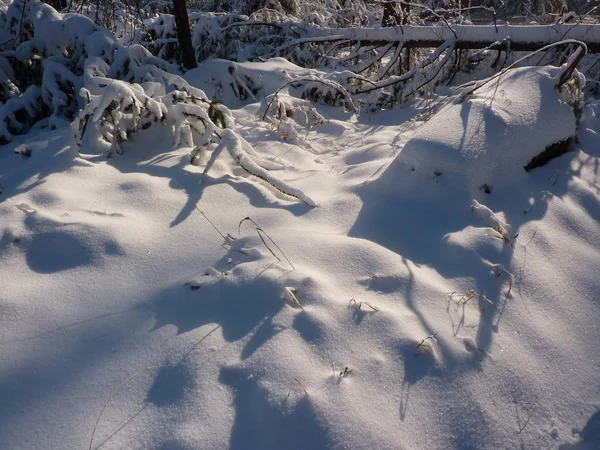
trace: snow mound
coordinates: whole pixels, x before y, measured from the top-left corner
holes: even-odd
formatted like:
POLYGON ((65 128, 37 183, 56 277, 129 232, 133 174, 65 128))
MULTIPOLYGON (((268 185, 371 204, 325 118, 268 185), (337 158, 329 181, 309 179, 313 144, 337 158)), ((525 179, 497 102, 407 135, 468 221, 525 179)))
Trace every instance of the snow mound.
POLYGON ((557 88, 559 69, 550 67, 526 67, 512 70, 482 86, 466 99, 446 106, 417 131, 377 182, 385 191, 399 193, 405 190, 421 189, 425 192, 440 192, 434 186, 441 183, 443 187, 455 191, 468 192, 471 197, 479 190, 501 189, 519 182, 526 174, 524 167, 535 157, 552 144, 570 139, 576 132, 576 118, 570 106, 562 100, 557 88))

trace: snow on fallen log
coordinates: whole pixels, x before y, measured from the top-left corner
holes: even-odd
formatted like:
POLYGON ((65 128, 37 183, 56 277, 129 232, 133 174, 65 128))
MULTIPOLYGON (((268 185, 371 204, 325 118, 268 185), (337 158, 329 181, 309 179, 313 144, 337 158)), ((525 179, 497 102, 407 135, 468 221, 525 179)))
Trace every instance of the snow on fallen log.
POLYGON ((448 41, 456 41, 456 49, 473 49, 489 47, 496 42, 500 49, 508 44, 501 43, 504 39, 509 38, 511 51, 531 51, 549 44, 568 39, 574 39, 586 43, 590 52, 600 52, 600 25, 573 24, 556 24, 547 26, 537 25, 531 26, 503 25, 453 25, 449 27, 444 25, 432 26, 412 26, 408 25, 389 28, 308 28, 305 35, 301 39, 285 44, 286 48, 294 45, 308 42, 337 41, 359 41, 366 45, 373 43, 388 43, 395 42, 402 43, 405 48, 424 47, 436 48, 448 41))
POLYGON ((267 171, 271 169, 284 168, 270 161, 260 158, 256 153, 244 139, 231 130, 226 129, 222 131, 220 143, 214 151, 204 170, 204 178, 206 176, 223 149, 227 149, 230 154, 237 164, 250 174, 262 180, 277 190, 306 204, 312 207, 316 207, 317 203, 313 200, 301 190, 294 187, 267 171))
POLYGON ((579 94, 583 80, 576 71, 570 82, 559 88, 564 69, 548 66, 513 69, 495 77, 466 97, 462 97, 444 107, 422 126, 406 144, 401 152, 373 185, 391 195, 405 196, 417 190, 426 197, 434 198, 445 192, 455 192, 473 198, 479 191, 490 192, 517 185, 526 177, 532 162, 558 143, 563 143, 563 150, 567 149, 569 140, 575 135, 577 102, 581 100, 579 94))

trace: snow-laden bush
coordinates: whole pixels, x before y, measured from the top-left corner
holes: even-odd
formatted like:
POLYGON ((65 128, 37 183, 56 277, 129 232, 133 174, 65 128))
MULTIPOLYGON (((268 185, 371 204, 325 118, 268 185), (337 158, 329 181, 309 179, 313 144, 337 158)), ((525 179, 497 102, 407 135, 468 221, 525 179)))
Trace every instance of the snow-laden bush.
POLYGON ((12 39, 6 44, 7 50, 0 52, 0 140, 6 142, 14 135, 24 133, 36 122, 43 118, 49 118, 49 125, 54 127, 73 120, 77 112, 87 104, 89 95, 81 89, 92 75, 103 67, 103 77, 134 81, 148 68, 174 73, 179 72, 176 67, 155 56, 140 45, 125 47, 120 44, 114 35, 82 15, 57 13, 54 9, 38 0, 15 0, 3 16, 12 39))
POLYGON ((191 86, 182 78, 150 65, 132 71, 133 83, 107 77, 111 69, 106 63, 98 58, 90 58, 86 64, 85 82, 82 92, 88 99, 88 103, 78 115, 72 126, 76 144, 83 147, 88 151, 105 153, 110 155, 123 153, 121 144, 133 134, 154 126, 165 126, 174 137, 173 146, 205 148, 212 142, 218 143, 203 172, 206 176, 216 160, 225 149, 235 162, 248 173, 264 181, 278 191, 312 206, 316 205, 309 197, 272 174, 268 171, 284 169, 284 165, 261 158, 245 140, 232 130, 234 121, 230 111, 222 104, 208 99, 204 92, 191 86))
POLYGON ((265 56, 286 42, 299 36, 297 29, 300 24, 296 19, 289 17, 282 17, 276 21, 272 20, 232 14, 217 14, 210 13, 196 16, 196 21, 193 28, 192 38, 198 62, 210 58, 222 58, 237 61, 243 61, 265 56))
POLYGON ((79 113, 72 125, 77 145, 85 144, 96 151, 106 152, 110 155, 122 153, 121 142, 126 141, 133 132, 147 129, 153 124, 162 124, 170 127, 174 135, 173 147, 184 146, 202 146, 210 142, 214 134, 225 128, 233 128, 234 124, 230 111, 223 105, 210 101, 202 91, 191 86, 179 76, 171 74, 153 65, 138 66, 133 69, 130 63, 128 75, 129 82, 110 76, 111 72, 119 74, 121 70, 115 70, 116 65, 111 67, 99 58, 89 58, 86 65, 82 94, 88 99, 88 103, 79 113))
POLYGON ((381 5, 362 0, 214 0, 201 2, 188 2, 192 8, 196 8, 200 10, 214 12, 221 12, 251 16, 257 20, 261 20, 261 16, 277 14, 280 19, 284 16, 288 18, 293 17, 301 20, 306 24, 331 27, 362 26, 373 23, 380 18, 379 10, 381 10, 381 5))
POLYGON ((15 0, 3 16, 12 39, 6 45, 8 49, 0 53, 0 141, 5 142, 9 141, 13 135, 27 132, 34 123, 45 117, 50 118, 50 125, 55 126, 64 120, 71 121, 76 111, 85 103, 79 94, 85 62, 88 57, 100 57, 110 62, 117 44, 114 36, 95 25, 84 16, 59 14, 51 7, 37 0, 15 0))
POLYGON ((237 164, 247 172, 295 199, 314 205, 311 199, 268 171, 285 167, 261 158, 246 141, 233 131, 234 123, 231 113, 223 104, 209 99, 202 90, 192 87, 180 76, 178 68, 153 55, 145 48, 139 45, 124 47, 112 34, 81 15, 61 14, 39 0, 15 0, 4 16, 14 37, 11 48, 0 53, 0 102, 0 140, 7 142, 15 135, 25 133, 37 122, 47 118, 47 125, 57 127, 72 122, 74 143, 80 152, 111 156, 123 152, 122 144, 133 134, 155 126, 165 126, 174 137, 173 147, 208 148, 211 143, 218 144, 204 172, 205 176, 225 148, 237 164), (19 26, 15 25, 15 17, 19 17, 19 26))

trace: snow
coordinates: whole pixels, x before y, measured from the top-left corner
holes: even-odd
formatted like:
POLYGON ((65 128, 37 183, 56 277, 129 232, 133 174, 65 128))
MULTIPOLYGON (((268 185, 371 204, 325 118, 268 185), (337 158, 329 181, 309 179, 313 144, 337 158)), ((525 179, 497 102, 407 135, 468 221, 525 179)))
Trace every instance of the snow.
MULTIPOLYGON (((99 90, 108 65, 89 58, 84 83, 91 99, 85 112, 98 122, 115 95, 157 115, 173 114, 168 123, 131 134, 113 158, 88 158, 93 138, 78 151, 69 126, 51 131, 38 126, 1 148, 0 171, 0 448, 205 449, 348 448, 352 449, 597 448, 600 404, 600 285, 600 143, 599 103, 588 101, 579 124, 556 88, 560 68, 519 68, 499 76, 461 100, 457 95, 426 122, 409 107, 362 114, 297 98, 303 87, 278 90, 291 79, 310 79, 318 73, 275 58, 264 63, 231 63, 211 59, 182 79, 159 69, 138 84, 115 80, 99 90), (217 97, 231 110, 227 129, 214 128, 221 140, 196 144, 183 138, 185 106, 176 99, 217 97), (548 145, 575 135, 574 150, 527 174, 523 167, 548 145), (261 78, 259 92, 240 99, 233 90, 261 78), (262 116, 276 95, 286 114, 262 116), (210 156, 188 164, 197 146, 210 156)), ((134 119, 115 110, 114 122, 124 121, 123 132, 134 119)), ((148 54, 138 48, 140 73, 148 54)))

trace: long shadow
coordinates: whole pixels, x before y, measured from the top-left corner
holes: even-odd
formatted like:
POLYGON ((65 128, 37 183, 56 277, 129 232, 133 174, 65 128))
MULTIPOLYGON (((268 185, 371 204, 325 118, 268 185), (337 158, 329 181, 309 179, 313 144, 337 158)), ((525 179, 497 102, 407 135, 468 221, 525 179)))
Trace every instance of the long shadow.
POLYGON ((69 127, 56 130, 19 137, 9 144, 2 146, 0 153, 0 203, 6 200, 29 191, 43 184, 49 175, 76 167, 89 167, 93 164, 77 157, 77 152, 71 144, 69 127), (31 157, 26 157, 12 152, 20 145, 26 145, 31 151, 31 157))
MULTIPOLYGON (((86 374, 91 373, 105 361, 113 356, 115 349, 123 349, 131 337, 131 331, 145 321, 145 314, 141 313, 132 315, 113 317, 107 321, 106 317, 99 323, 87 322, 87 326, 80 328, 63 329, 51 335, 46 334, 40 339, 34 338, 36 352, 31 356, 19 356, 18 363, 7 367, 5 363, 0 373, 0 395, 3 399, 0 403, 0 448, 10 448, 15 443, 8 441, 15 432, 9 428, 14 423, 23 423, 32 412, 38 417, 43 408, 45 418, 53 409, 62 413, 66 405, 75 400, 70 395, 74 384, 80 384, 79 391, 86 383, 86 374), (55 404, 59 392, 64 400, 64 405, 55 404)), ((90 432, 97 410, 92 409, 89 415, 90 432)), ((43 436, 36 445, 43 447, 43 436)), ((3 348, 3 353, 10 356, 9 349, 3 348)), ((10 345, 21 345, 17 343, 10 345)))
POLYGON ((407 414, 409 404, 411 387, 416 384, 427 375, 439 375, 441 372, 437 366, 434 353, 427 351, 420 351, 415 348, 414 342, 402 342, 398 347, 399 357, 404 361, 404 376, 401 388, 400 404, 399 408, 400 418, 403 422, 407 414))
MULTIPOLYGON (((264 182, 258 179, 241 179, 230 176, 223 176, 216 179, 211 178, 202 183, 202 175, 185 171, 189 161, 188 155, 179 155, 165 154, 163 149, 172 147, 171 134, 166 138, 157 134, 157 130, 148 131, 149 135, 133 136, 123 147, 126 154, 115 156, 109 159, 102 157, 83 158, 78 156, 76 148, 72 146, 69 128, 49 132, 48 139, 43 141, 38 133, 30 139, 23 138, 3 147, 0 157, 0 202, 27 192, 44 183, 49 175, 70 169, 76 166, 93 168, 95 164, 106 163, 122 173, 144 173, 154 177, 168 179, 170 188, 182 191, 182 200, 183 206, 171 223, 173 227, 185 221, 195 210, 206 188, 218 184, 226 184, 246 196, 251 204, 256 207, 285 209, 298 216, 310 211, 311 207, 297 202, 291 198, 284 198, 274 189, 268 187, 264 189, 272 189, 272 194, 265 192, 258 187, 264 182), (24 143, 33 151, 29 158, 12 153, 12 149, 24 143), (165 165, 169 159, 175 160, 165 165), (50 151, 52 156, 48 157, 50 151)), ((223 154, 219 158, 228 158, 231 156, 223 154)))
MULTIPOLYGON (((482 313, 477 332, 477 346, 484 351, 490 350, 493 332, 498 331, 498 318, 506 300, 504 280, 490 276, 490 268, 482 262, 482 258, 509 268, 515 266, 515 242, 506 245, 499 251, 492 235, 489 243, 481 242, 476 249, 456 244, 448 237, 471 226, 485 227, 470 210, 473 197, 496 212, 503 212, 513 235, 517 235, 524 224, 541 219, 545 215, 549 201, 554 196, 560 196, 567 192, 569 179, 565 175, 553 184, 548 178, 557 168, 567 168, 574 153, 569 153, 526 175, 523 185, 502 187, 487 194, 482 191, 472 192, 466 181, 461 179, 460 170, 444 174, 443 169, 426 174, 417 163, 427 157, 440 158, 442 168, 445 155, 458 151, 453 146, 421 139, 412 139, 378 179, 355 189, 363 201, 363 206, 349 235, 373 241, 416 263, 430 266, 445 278, 473 278, 473 289, 487 297, 495 306, 482 313)), ((493 148, 497 144, 498 132, 486 130, 487 146, 493 148)), ((420 309, 407 288, 407 304, 415 313, 420 309)), ((469 108, 459 107, 460 120, 467 126, 469 108)), ((421 314, 417 314, 426 330, 430 330, 430 326, 421 314)), ((464 134, 457 145, 468 145, 469 139, 464 134)), ((480 123, 473 132, 479 133, 482 128, 480 123)), ((544 127, 544 123, 537 123, 535 127, 544 127)), ((437 163, 430 164, 424 164, 428 168, 437 163)), ((444 354, 444 360, 452 355, 444 354)), ((486 119, 484 127, 489 125, 486 119)))
MULTIPOLYGON (((156 155, 166 144, 161 144, 154 150, 143 155, 138 155, 134 152, 113 158, 107 161, 111 166, 123 173, 144 173, 157 178, 164 178, 169 180, 169 187, 176 190, 182 191, 182 200, 184 204, 169 226, 174 227, 186 220, 198 206, 201 201, 206 188, 220 184, 226 184, 247 197, 251 205, 256 207, 285 209, 297 216, 304 214, 312 209, 307 205, 298 203, 291 199, 286 199, 282 202, 278 201, 279 194, 274 188, 272 194, 265 194, 258 186, 262 181, 258 179, 240 179, 226 175, 215 179, 210 177, 204 181, 202 174, 189 172, 184 169, 190 164, 188 155, 170 156, 175 162, 167 166, 161 164, 168 158, 165 154, 156 155), (273 199, 268 198, 272 195, 273 199)), ((218 158, 231 158, 225 152, 218 158)), ((131 143, 132 149, 137 144, 131 143)))
POLYGON ((157 448, 157 450, 192 450, 191 448, 185 445, 174 439, 170 439, 160 444, 157 448))
POLYGON ((559 447, 559 450, 595 450, 600 448, 600 410, 597 410, 590 418, 583 429, 579 432, 580 442, 573 444, 564 444, 559 447))
POLYGON ((237 341, 253 333, 242 350, 242 358, 248 358, 262 345, 282 330, 280 326, 273 324, 271 319, 285 306, 280 288, 266 277, 258 277, 251 281, 240 283, 236 276, 236 268, 228 264, 226 255, 208 275, 201 274, 191 283, 172 286, 158 296, 152 307, 156 318, 154 330, 170 324, 176 326, 179 334, 187 332, 208 324, 215 324, 221 326, 223 338, 228 342, 237 341), (252 297, 247 295, 251 289, 252 297))
POLYGON ((25 218, 24 223, 31 232, 31 236, 19 238, 14 244, 24 249, 26 262, 32 271, 43 274, 50 274, 78 267, 91 265, 109 256, 121 256, 125 254, 120 244, 102 230, 89 224, 72 222, 60 222, 49 220, 31 211, 25 218))
POLYGON ((230 437, 229 448, 233 450, 253 449, 299 449, 312 450, 333 448, 333 443, 329 435, 327 427, 320 419, 317 412, 311 404, 310 396, 306 395, 298 400, 291 408, 278 408, 268 402, 269 395, 259 384, 258 377, 252 376, 245 368, 229 367, 222 367, 218 381, 232 390, 234 398, 234 403, 236 414, 230 437))

